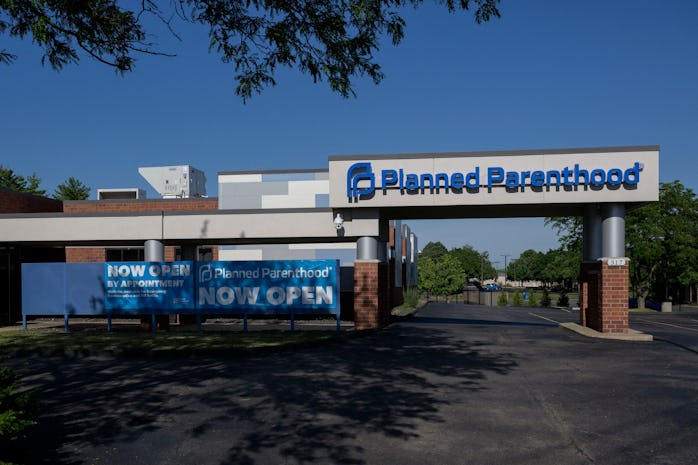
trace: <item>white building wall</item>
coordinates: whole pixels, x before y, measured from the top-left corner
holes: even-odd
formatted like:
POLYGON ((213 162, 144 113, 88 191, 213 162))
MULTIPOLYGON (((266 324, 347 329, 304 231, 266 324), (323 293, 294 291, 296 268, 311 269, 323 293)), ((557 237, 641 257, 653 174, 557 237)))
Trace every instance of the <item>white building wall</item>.
MULTIPOLYGON (((219 173, 219 208, 225 210, 304 208, 329 208, 329 175, 328 170, 298 170, 233 173, 225 172, 219 173)), ((352 242, 344 243, 288 244, 243 245, 220 247, 219 258, 223 260, 264 260, 287 259, 339 259, 342 264, 352 264, 355 258, 356 243, 352 242)))

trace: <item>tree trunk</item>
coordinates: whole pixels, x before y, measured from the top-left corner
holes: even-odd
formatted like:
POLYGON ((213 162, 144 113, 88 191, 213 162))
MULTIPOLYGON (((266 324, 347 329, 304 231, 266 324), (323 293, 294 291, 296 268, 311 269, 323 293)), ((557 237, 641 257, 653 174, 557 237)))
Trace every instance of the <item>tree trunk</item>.
POLYGON ((646 309, 645 304, 646 306, 646 297, 643 295, 638 295, 637 299, 638 309, 642 310, 646 309))

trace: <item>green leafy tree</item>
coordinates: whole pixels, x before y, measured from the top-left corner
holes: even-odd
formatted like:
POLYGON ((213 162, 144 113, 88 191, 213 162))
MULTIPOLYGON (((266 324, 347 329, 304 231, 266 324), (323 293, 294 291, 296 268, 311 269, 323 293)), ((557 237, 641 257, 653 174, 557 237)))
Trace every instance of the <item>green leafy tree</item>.
POLYGON ((516 281, 537 280, 541 280, 545 266, 545 254, 529 249, 523 252, 522 252, 518 259, 513 261, 508 268, 508 278, 516 281))
POLYGON ((418 263, 419 289, 435 296, 446 296, 458 293, 462 290, 465 279, 465 275, 461 268, 460 262, 454 257, 449 254, 433 258, 420 258, 418 263))
POLYGON ((560 246, 566 250, 577 252, 581 254, 583 241, 583 221, 582 217, 550 217, 545 219, 545 224, 553 228, 557 233, 560 246))
POLYGON ((489 258, 489 253, 484 251, 481 255, 481 272, 480 276, 481 280, 491 279, 495 279, 498 277, 498 273, 489 258))
POLYGON ((582 217, 556 217, 552 218, 546 218, 545 223, 557 231, 560 247, 545 254, 545 265, 542 270, 542 280, 548 283, 559 282, 566 288, 573 287, 579 274, 579 269, 582 257, 583 237, 583 227, 582 217))
POLYGON ((545 267, 544 265, 539 279, 549 285, 553 283, 559 283, 565 288, 572 288, 579 274, 581 258, 581 251, 573 250, 567 250, 562 247, 548 251, 544 256, 545 267))
POLYGON ((14 173, 13 169, 5 168, 0 164, 0 188, 26 193, 43 196, 47 192, 44 190, 39 188, 41 180, 34 172, 29 176, 25 177, 14 173))
POLYGON ((448 254, 447 248, 440 242, 428 242, 422 250, 419 256, 420 259, 425 258, 429 258, 436 259, 448 254))
POLYGON ((481 278, 481 275, 487 271, 487 276, 490 277, 494 275, 496 276, 496 272, 492 266, 486 253, 480 253, 468 244, 460 248, 453 248, 448 252, 459 261, 464 272, 467 278, 481 278))
POLYGON ((644 307, 645 299, 651 294, 662 300, 674 295, 680 287, 695 285, 698 281, 698 200, 692 190, 684 186, 678 181, 660 184, 659 201, 642 207, 629 213, 626 218, 626 231, 627 253, 630 258, 630 276, 631 286, 638 299, 639 306, 644 307))
POLYGON ((69 177, 67 180, 57 186, 56 190, 53 197, 58 200, 84 200, 88 199, 90 192, 90 188, 75 177, 69 177))
MULTIPOLYGON (((332 90, 346 97, 354 94, 352 79, 363 75, 378 83, 385 77, 374 56, 386 39, 397 45, 404 37, 406 23, 401 14, 402 9, 421 6, 425 0, 350 1, 344 0, 305 0, 283 1, 255 0, 242 1, 220 0, 191 0, 123 2, 116 0, 6 0, 0 2, 0 31, 21 38, 29 37, 44 53, 42 60, 58 71, 67 64, 79 62, 78 50, 122 73, 133 70, 138 54, 167 54, 156 49, 146 26, 153 27, 153 18, 162 22, 175 38, 177 23, 186 22, 207 27, 210 41, 209 49, 219 53, 223 62, 232 64, 235 71, 236 93, 246 100, 267 86, 276 84, 274 76, 277 67, 294 67, 310 76, 314 82, 326 80, 332 90)), ((500 16, 497 0, 441 0, 435 3, 444 5, 449 12, 472 9, 478 24, 500 16)), ((16 57, 9 50, 0 49, 0 62, 11 63, 16 57)))

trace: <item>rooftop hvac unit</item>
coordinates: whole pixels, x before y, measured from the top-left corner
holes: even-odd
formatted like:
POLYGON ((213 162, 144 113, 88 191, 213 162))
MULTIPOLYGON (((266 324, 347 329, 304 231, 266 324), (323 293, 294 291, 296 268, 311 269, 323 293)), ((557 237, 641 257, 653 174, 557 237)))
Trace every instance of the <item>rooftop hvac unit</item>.
POLYGON ((140 167, 138 170, 140 175, 144 177, 149 184, 164 198, 177 198, 206 197, 206 181, 205 174, 201 171, 189 165, 182 165, 178 166, 148 167, 140 167))
POLYGON ((97 200, 129 200, 142 199, 146 198, 146 194, 145 190, 136 188, 125 188, 121 189, 98 189, 97 200))

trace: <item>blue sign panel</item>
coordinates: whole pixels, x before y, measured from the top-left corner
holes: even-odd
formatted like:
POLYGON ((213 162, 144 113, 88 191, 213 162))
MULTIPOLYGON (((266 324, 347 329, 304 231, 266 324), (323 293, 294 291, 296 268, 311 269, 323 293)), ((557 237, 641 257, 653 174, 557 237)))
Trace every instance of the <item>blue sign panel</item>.
POLYGON ((109 313, 138 313, 144 309, 158 313, 170 313, 175 310, 179 313, 195 313, 195 302, 193 294, 194 286, 194 269, 193 262, 108 262, 104 264, 105 309, 109 313))
POLYGON ((281 260, 279 261, 217 261, 196 263, 197 285, 197 306, 202 311, 211 311, 215 313, 287 313, 291 310, 306 313, 339 314, 339 264, 337 260, 281 260))

